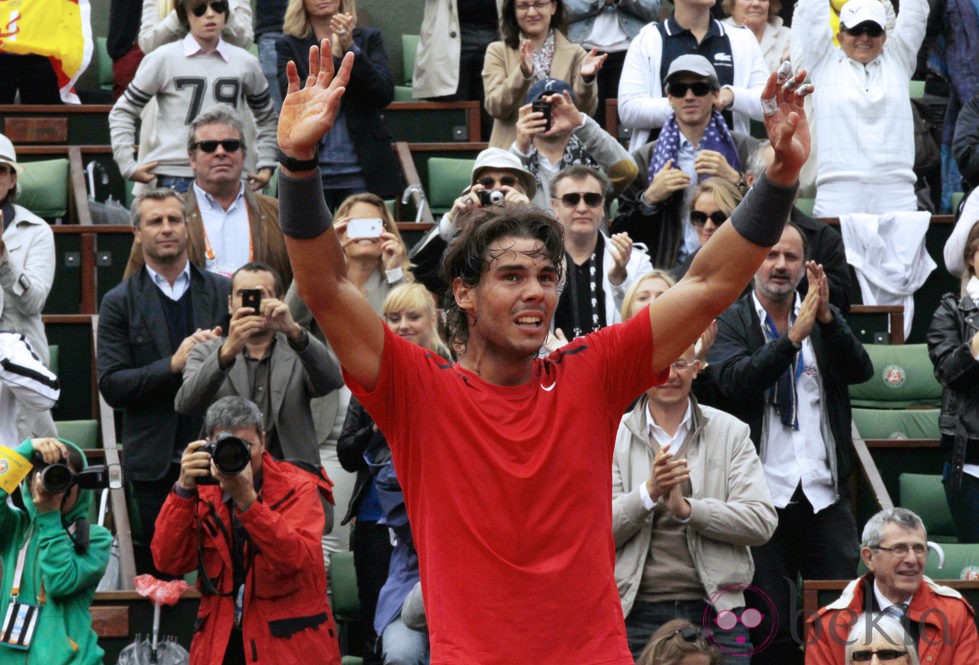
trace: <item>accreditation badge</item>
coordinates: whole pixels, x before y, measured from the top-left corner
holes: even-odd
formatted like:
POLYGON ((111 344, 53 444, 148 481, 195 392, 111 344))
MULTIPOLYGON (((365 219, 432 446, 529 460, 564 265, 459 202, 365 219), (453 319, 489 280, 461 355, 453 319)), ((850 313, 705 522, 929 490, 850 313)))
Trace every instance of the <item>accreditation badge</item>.
POLYGON ((14 598, 9 603, 0 632, 0 644, 16 649, 25 650, 30 649, 37 626, 39 616, 43 607, 39 605, 32 605, 18 602, 14 598))
POLYGON ((0 488, 8 494, 12 494, 20 483, 28 474, 33 467, 30 461, 11 448, 0 446, 0 488))

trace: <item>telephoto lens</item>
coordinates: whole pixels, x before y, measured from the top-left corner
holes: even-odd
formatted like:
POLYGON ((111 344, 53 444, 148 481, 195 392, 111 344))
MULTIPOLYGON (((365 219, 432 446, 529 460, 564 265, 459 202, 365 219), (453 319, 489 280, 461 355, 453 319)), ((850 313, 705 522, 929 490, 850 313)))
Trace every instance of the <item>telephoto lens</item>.
POLYGON ((74 474, 66 464, 60 463, 55 463, 47 466, 40 471, 42 485, 45 491, 51 494, 60 494, 66 492, 73 485, 74 474))
MULTIPOLYGON (((209 453, 216 467, 225 475, 236 475, 242 472, 251 460, 250 446, 247 442, 233 435, 229 432, 223 432, 200 449, 209 453)), ((217 481, 210 477, 197 479, 198 484, 213 484, 217 481)))

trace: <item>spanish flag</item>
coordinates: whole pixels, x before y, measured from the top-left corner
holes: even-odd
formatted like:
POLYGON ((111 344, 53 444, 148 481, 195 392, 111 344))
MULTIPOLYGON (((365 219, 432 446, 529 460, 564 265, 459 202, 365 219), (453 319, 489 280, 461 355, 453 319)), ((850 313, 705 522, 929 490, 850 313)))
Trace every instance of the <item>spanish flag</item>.
POLYGON ((62 100, 66 103, 81 103, 73 89, 74 84, 91 61, 94 42, 92 37, 89 0, 2 0, 0 4, 0 51, 17 54, 34 54, 48 57, 57 75, 62 100))

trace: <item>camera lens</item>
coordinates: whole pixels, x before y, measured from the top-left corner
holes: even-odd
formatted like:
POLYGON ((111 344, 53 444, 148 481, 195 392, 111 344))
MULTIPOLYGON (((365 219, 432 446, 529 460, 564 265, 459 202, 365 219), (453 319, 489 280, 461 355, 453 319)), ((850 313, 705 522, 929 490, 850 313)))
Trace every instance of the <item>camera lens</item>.
POLYGON ((235 475, 240 473, 251 461, 249 444, 241 439, 231 435, 223 434, 215 441, 212 456, 214 463, 221 472, 227 475, 235 475))
POLYGON ((68 466, 64 464, 56 463, 48 466, 40 471, 42 485, 47 492, 53 494, 58 494, 63 493, 71 487, 74 475, 68 466))

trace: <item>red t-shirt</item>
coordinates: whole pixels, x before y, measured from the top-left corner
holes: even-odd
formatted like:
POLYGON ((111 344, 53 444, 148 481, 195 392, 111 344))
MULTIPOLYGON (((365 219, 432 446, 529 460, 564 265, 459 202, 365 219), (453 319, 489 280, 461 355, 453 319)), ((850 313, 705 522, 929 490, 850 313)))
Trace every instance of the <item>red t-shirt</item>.
POLYGON ((651 332, 648 315, 640 315, 577 340, 535 364, 529 384, 507 387, 489 384, 472 373, 385 330, 381 372, 376 389, 368 394, 347 376, 348 385, 375 420, 390 444, 419 555, 433 665, 543 663, 567 665, 632 664, 614 574, 615 551, 611 525, 611 459, 616 429, 630 401, 667 376, 653 374, 651 332))

